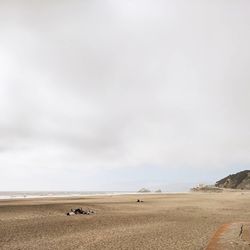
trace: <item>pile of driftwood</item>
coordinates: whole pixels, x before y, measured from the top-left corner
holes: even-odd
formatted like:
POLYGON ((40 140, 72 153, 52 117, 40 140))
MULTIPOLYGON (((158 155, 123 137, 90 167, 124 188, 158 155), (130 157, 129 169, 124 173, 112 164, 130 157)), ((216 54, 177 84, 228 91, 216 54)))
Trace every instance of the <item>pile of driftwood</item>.
POLYGON ((67 216, 78 215, 76 214, 85 215, 90 215, 95 213, 94 211, 87 209, 88 210, 84 210, 81 208, 77 208, 75 209, 71 209, 71 211, 67 213, 67 216))

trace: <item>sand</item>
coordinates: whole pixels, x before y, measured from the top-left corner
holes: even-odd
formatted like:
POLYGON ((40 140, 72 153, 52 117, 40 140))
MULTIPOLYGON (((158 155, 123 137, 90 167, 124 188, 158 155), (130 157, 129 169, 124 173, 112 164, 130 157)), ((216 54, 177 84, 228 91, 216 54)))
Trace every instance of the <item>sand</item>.
POLYGON ((4 250, 19 249, 94 249, 186 249, 205 249, 217 228, 222 224, 240 221, 250 221, 250 192, 228 192, 226 193, 198 193, 176 194, 157 194, 108 196, 72 198, 55 198, 12 200, 0 201, 0 249, 4 250), (66 211, 76 207, 88 208, 97 212, 93 215, 87 215, 65 216, 66 211), (144 200, 144 203, 136 203, 137 198, 144 200))

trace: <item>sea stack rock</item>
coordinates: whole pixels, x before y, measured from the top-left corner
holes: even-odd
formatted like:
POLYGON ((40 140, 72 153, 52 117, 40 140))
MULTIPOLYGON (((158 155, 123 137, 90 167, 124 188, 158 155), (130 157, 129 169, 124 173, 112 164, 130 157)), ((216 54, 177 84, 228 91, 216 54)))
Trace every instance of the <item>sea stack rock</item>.
POLYGON ((140 193, 144 193, 151 192, 151 191, 145 188, 143 188, 138 191, 140 193))
POLYGON ((161 193, 162 192, 161 189, 159 189, 154 192, 156 193, 161 193))

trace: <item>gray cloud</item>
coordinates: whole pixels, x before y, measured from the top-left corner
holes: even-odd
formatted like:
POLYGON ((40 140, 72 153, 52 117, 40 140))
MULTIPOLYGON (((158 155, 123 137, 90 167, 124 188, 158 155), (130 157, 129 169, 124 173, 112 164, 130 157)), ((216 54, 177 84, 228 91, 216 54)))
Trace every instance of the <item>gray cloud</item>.
MULTIPOLYGON (((250 147, 250 120, 249 109, 250 103, 249 66, 250 22, 248 1, 139 1, 132 1, 52 1, 19 1, 13 2, 1 1, 0 6, 0 139, 0 166, 8 179, 2 183, 2 188, 11 188, 10 176, 16 175, 17 189, 21 184, 22 176, 28 173, 33 182, 28 188, 36 187, 37 177, 41 171, 45 175, 59 169, 66 177, 70 170, 91 175, 109 168, 140 167, 147 165, 154 165, 173 170, 182 166, 196 169, 215 168, 227 168, 233 165, 248 165, 250 161, 249 151, 250 147)), ((75 182, 73 174, 68 182, 75 182)), ((65 182, 66 178, 57 183, 65 182)))

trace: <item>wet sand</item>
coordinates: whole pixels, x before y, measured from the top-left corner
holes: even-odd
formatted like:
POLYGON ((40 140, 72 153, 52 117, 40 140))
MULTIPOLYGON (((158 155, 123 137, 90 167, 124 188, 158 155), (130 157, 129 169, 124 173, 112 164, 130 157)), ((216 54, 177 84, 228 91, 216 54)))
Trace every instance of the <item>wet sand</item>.
POLYGON ((19 249, 94 249, 172 249, 205 249, 214 233, 220 225, 240 221, 250 221, 250 192, 227 192, 225 193, 204 193, 137 195, 108 196, 73 198, 55 198, 12 200, 0 201, 0 249, 4 250, 19 249), (66 216, 65 213, 76 206, 96 211, 95 215, 86 215, 66 216), (144 203, 136 203, 137 198, 144 200, 144 203))

